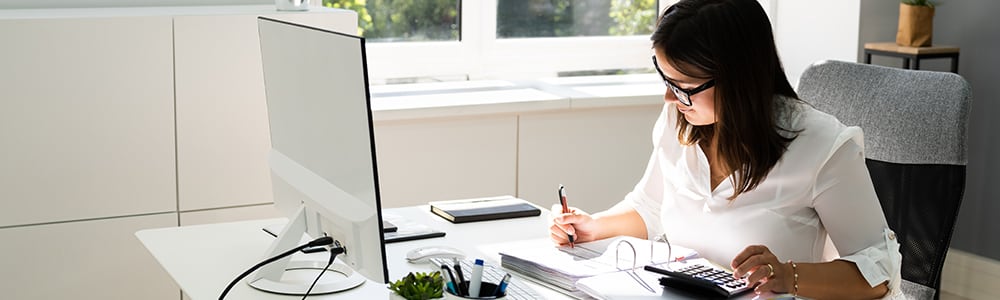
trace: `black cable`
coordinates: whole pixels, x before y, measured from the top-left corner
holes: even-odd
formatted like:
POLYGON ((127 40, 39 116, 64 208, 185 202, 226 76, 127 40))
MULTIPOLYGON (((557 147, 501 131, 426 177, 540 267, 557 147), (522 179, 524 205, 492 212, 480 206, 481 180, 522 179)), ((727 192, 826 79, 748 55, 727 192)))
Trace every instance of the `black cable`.
POLYGON ((301 299, 305 299, 307 298, 318 281, 326 271, 332 264, 338 254, 345 252, 343 247, 339 247, 339 242, 337 247, 332 248, 328 251, 330 252, 330 257, 328 263, 320 272, 310 286, 301 299))
POLYGON ((305 248, 310 247, 320 246, 333 244, 334 240, 330 236, 325 236, 316 239, 310 242, 296 247, 283 253, 267 259, 253 266, 249 269, 235 278, 224 290, 220 295, 219 300, 223 300, 230 290, 241 280, 264 265, 268 264, 295 253, 305 248))

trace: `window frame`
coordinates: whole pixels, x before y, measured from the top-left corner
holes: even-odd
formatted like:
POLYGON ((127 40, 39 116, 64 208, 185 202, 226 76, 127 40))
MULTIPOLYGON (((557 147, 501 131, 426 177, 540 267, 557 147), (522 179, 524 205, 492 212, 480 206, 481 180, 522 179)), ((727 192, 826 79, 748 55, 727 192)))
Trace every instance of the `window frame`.
MULTIPOLYGON (((514 38, 496 39, 497 0, 468 0, 461 3, 461 41, 449 41, 384 43, 368 43, 366 47, 368 62, 369 81, 374 84, 380 84, 396 78, 428 77, 432 78, 477 80, 500 79, 511 80, 552 77, 564 71, 650 68, 648 58, 652 52, 648 35, 538 38, 514 38)), ((658 13, 676 0, 659 0, 658 13)))

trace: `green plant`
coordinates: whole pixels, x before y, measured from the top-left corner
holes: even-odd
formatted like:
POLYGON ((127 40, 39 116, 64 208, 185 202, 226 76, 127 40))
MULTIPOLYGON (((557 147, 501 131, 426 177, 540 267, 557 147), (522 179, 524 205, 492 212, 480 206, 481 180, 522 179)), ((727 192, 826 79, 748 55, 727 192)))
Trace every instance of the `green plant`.
POLYGON ((934 7, 936 3, 934 3, 929 0, 901 0, 901 3, 909 5, 918 6, 923 6, 934 7))
POLYGON ((439 298, 443 297, 443 278, 438 271, 432 273, 412 272, 403 278, 389 284, 389 289, 408 300, 425 300, 439 298))
POLYGON ((611 0, 609 16, 615 21, 609 29, 609 34, 613 36, 620 36, 646 34, 652 33, 655 26, 655 21, 657 16, 656 1, 652 0, 640 0, 636 1, 630 0, 611 0))
POLYGON ((460 34, 458 29, 460 25, 458 20, 459 8, 459 0, 323 0, 323 6, 353 10, 358 13, 359 23, 359 35, 366 37, 370 41, 419 40, 458 40, 460 34))

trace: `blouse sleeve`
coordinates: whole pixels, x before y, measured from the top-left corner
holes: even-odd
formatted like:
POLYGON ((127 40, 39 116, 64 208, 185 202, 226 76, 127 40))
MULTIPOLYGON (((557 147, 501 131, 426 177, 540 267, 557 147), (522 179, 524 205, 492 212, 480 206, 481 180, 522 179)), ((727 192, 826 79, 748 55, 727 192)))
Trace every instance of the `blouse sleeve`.
POLYGON ((840 260, 849 261, 854 263, 870 286, 874 287, 884 282, 889 282, 889 292, 886 297, 899 293, 901 256, 894 232, 889 229, 866 167, 863 149, 863 139, 861 130, 856 127, 848 127, 840 133, 828 158, 818 173, 814 193, 813 204, 832 241, 841 255, 840 260))

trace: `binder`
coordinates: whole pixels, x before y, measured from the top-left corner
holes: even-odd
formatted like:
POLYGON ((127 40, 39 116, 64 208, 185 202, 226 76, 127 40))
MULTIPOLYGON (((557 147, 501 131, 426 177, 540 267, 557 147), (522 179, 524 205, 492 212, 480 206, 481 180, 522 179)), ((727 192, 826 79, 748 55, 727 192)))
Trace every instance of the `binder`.
POLYGON ((431 211, 435 214, 453 223, 461 223, 481 221, 512 218, 535 216, 540 215, 541 210, 527 201, 510 196, 480 198, 457 200, 429 202, 431 211))
MULTIPOLYGON (((603 298, 596 290, 607 289, 602 284, 608 282, 627 282, 629 285, 618 285, 614 288, 637 289, 643 291, 638 295, 645 295, 649 293, 653 295, 662 292, 651 273, 642 270, 643 265, 667 263, 669 250, 667 244, 625 236, 621 236, 607 239, 577 244, 573 247, 563 246, 554 246, 549 239, 528 240, 500 245, 501 265, 505 268, 516 272, 534 280, 542 282, 560 292, 578 298, 596 297, 603 298), (658 289, 656 293, 650 293, 629 275, 627 270, 646 277, 643 282, 658 289), (622 276, 628 280, 600 280, 589 285, 579 286, 583 279, 606 276, 611 279, 622 276), (629 245, 624 245, 619 241, 627 241, 629 245)), ((672 253, 674 257, 692 258, 697 257, 697 252, 690 248, 674 245, 672 253)))

